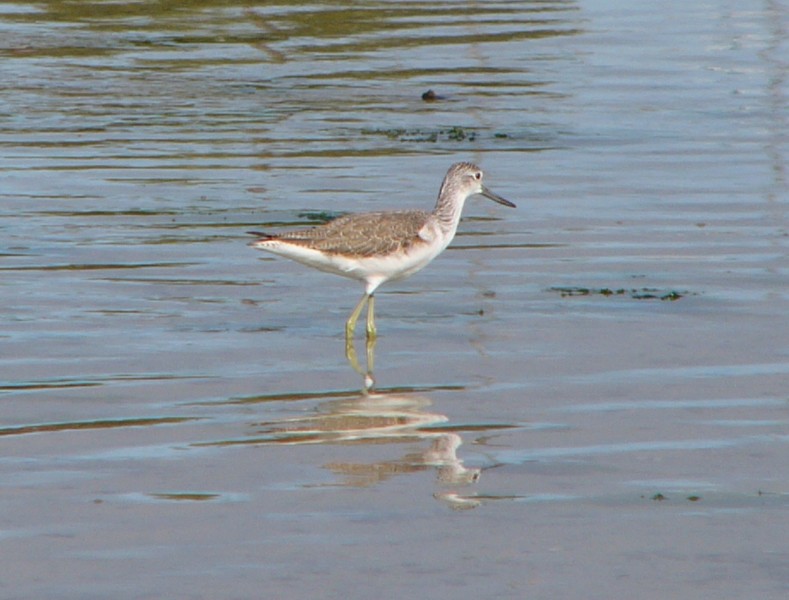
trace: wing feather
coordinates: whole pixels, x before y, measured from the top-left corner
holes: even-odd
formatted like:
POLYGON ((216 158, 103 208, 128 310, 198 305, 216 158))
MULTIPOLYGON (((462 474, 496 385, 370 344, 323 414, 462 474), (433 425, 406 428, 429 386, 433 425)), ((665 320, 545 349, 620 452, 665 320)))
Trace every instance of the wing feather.
POLYGON ((271 240, 279 240, 332 254, 361 256, 384 255, 408 249, 415 244, 424 243, 419 233, 430 217, 430 213, 423 211, 399 211, 395 212, 378 212, 346 215, 316 227, 288 232, 272 236, 271 240))

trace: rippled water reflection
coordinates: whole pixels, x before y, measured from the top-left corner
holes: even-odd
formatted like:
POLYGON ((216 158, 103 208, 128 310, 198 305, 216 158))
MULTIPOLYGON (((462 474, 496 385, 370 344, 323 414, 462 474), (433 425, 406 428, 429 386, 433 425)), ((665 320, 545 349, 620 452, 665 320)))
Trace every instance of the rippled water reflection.
POLYGON ((782 2, 631 4, 589 0, 544 2, 223 3, 5 2, 0 4, 0 360, 3 588, 14 597, 233 597, 335 595, 346 597, 738 597, 783 598, 789 582, 786 564, 787 322, 787 8, 782 2), (297 227, 349 211, 431 206, 446 167, 458 159, 481 162, 491 187, 520 206, 506 214, 471 200, 453 246, 420 275, 382 290, 377 308, 376 389, 369 393, 343 356, 343 322, 361 292, 354 284, 249 250, 246 230, 297 227))

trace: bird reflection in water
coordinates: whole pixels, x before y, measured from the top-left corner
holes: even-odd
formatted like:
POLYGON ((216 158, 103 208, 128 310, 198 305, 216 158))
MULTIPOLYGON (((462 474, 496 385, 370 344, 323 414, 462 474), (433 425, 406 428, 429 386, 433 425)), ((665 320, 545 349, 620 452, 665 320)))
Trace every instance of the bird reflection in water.
POLYGON ((372 486, 398 475, 435 470, 438 489, 433 496, 455 509, 474 508, 480 504, 475 492, 467 489, 480 478, 481 468, 468 468, 456 454, 463 441, 457 429, 448 424, 448 416, 428 410, 432 401, 419 390, 402 388, 383 391, 373 390, 374 340, 367 345, 367 369, 360 367, 354 349, 346 353, 353 368, 362 375, 364 382, 362 392, 321 401, 309 415, 255 423, 255 432, 242 440, 227 440, 222 444, 280 445, 325 444, 330 445, 430 443, 426 449, 409 451, 400 457, 368 463, 356 461, 331 461, 322 466, 341 477, 341 481, 330 485, 358 487, 372 486))
POLYGON ((462 443, 461 435, 446 428, 448 419, 445 415, 429 412, 430 400, 422 394, 395 391, 375 392, 366 389, 356 397, 325 401, 317 406, 314 414, 258 424, 255 439, 246 443, 291 444, 352 444, 411 443, 429 441, 429 447, 423 451, 409 452, 401 457, 370 463, 351 461, 332 461, 323 466, 344 479, 338 485, 364 487, 377 484, 397 475, 435 469, 437 482, 443 488, 434 495, 454 508, 468 508, 479 505, 472 495, 463 494, 456 488, 471 485, 479 479, 481 468, 466 468, 456 452, 462 443))

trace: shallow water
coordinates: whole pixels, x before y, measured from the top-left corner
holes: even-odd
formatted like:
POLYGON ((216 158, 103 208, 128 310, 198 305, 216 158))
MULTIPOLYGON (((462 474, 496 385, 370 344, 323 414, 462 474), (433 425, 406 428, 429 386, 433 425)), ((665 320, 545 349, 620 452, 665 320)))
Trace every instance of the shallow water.
POLYGON ((784 598, 789 588, 787 449, 789 442, 789 233, 787 214, 787 5, 777 2, 629 3, 586 0, 579 2, 272 4, 238 7, 222 3, 0 3, 0 358, 1 595, 12 598, 489 597, 784 598), (247 248, 247 229, 286 229, 348 211, 431 206, 443 173, 456 160, 475 160, 485 168, 489 188, 519 204, 517 211, 472 198, 453 246, 423 272, 377 293, 378 342, 374 350, 375 389, 368 393, 344 356, 343 323, 361 293, 361 286, 247 248), (429 88, 443 98, 432 103, 420 98, 429 88))

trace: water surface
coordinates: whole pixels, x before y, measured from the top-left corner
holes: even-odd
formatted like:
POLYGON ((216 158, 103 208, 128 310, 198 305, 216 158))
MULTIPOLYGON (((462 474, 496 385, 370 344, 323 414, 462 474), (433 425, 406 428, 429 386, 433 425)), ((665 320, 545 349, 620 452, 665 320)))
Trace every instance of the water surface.
POLYGON ((787 183, 787 6, 778 2, 704 2, 635 6, 626 2, 252 3, 240 7, 210 0, 186 3, 0 3, 0 445, 2 590, 12 598, 489 597, 784 598, 789 590, 787 471, 789 361, 787 183), (491 189, 519 204, 517 211, 472 198, 453 246, 426 270, 377 294, 376 388, 369 393, 344 357, 343 324, 361 292, 360 286, 247 248, 248 229, 288 229, 349 211, 431 207, 445 170, 458 159, 481 163, 491 189), (431 88, 441 99, 421 100, 431 88))

